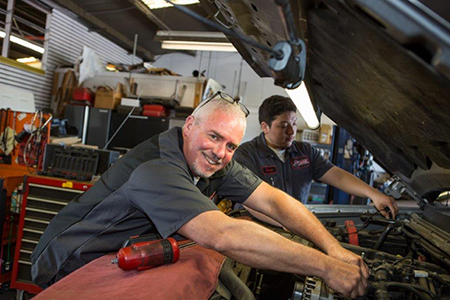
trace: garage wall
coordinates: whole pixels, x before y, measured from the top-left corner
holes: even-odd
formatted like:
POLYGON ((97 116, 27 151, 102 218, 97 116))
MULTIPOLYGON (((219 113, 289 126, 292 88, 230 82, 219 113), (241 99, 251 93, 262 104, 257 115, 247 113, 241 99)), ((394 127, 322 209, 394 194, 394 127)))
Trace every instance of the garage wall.
MULTIPOLYGON (((0 83, 33 92, 37 109, 45 108, 50 106, 50 101, 54 70, 60 66, 74 64, 77 58, 81 53, 84 45, 91 47, 104 62, 132 64, 132 56, 127 51, 100 35, 94 32, 89 32, 88 28, 75 20, 67 16, 54 8, 52 16, 50 28, 50 36, 48 54, 48 67, 44 75, 40 75, 0 63, 0 83)), ((138 63, 142 61, 140 58, 136 58, 133 62, 138 63)))
POLYGON ((241 85, 240 94, 242 101, 250 111, 250 116, 248 117, 247 128, 243 141, 248 141, 260 133, 260 129, 258 119, 258 109, 262 101, 269 96, 274 94, 287 95, 282 88, 274 85, 272 78, 260 78, 241 57, 239 53, 197 51, 197 55, 194 57, 184 54, 177 53, 158 56, 153 64, 158 67, 165 67, 184 76, 192 76, 193 70, 205 70, 206 77, 215 79, 224 86, 223 90, 233 96, 237 95, 239 80, 239 75, 241 71, 240 81, 241 85))
MULTIPOLYGON (((184 76, 192 76, 193 70, 205 70, 206 77, 212 78, 219 82, 225 86, 223 90, 233 96, 237 94, 239 80, 241 84, 240 94, 244 103, 249 109, 251 113, 248 119, 247 130, 242 142, 248 141, 260 133, 260 128, 258 120, 258 109, 263 100, 270 96, 277 94, 288 97, 287 93, 281 87, 275 86, 272 78, 260 78, 246 62, 241 57, 239 53, 221 52, 206 52, 198 51, 195 57, 180 53, 168 54, 157 57, 153 64, 158 67, 165 67, 184 76)), ((303 119, 298 113, 298 129, 304 129, 307 127, 303 119)), ((323 115, 322 120, 322 124, 335 124, 327 117, 323 115)))

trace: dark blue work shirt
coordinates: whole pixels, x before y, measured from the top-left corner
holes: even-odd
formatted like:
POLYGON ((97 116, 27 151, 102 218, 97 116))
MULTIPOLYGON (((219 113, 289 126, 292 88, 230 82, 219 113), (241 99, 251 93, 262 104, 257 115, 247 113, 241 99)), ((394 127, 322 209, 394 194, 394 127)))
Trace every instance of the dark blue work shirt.
POLYGON ((307 143, 294 141, 290 147, 286 149, 286 158, 285 162, 281 161, 274 151, 268 147, 265 139, 264 132, 252 140, 241 145, 237 150, 233 158, 241 164, 248 168, 266 182, 271 185, 285 192, 303 203, 307 202, 312 180, 317 181, 334 166, 331 162, 321 156, 319 151, 307 143))

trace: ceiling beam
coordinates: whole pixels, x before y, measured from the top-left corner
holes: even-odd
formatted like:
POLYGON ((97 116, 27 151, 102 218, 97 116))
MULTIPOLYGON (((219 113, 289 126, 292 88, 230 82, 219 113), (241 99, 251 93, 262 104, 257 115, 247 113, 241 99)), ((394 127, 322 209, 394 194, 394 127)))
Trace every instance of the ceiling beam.
POLYGON ((151 9, 140 0, 127 0, 135 6, 151 21, 155 24, 161 29, 168 30, 172 30, 169 26, 150 10, 151 9))

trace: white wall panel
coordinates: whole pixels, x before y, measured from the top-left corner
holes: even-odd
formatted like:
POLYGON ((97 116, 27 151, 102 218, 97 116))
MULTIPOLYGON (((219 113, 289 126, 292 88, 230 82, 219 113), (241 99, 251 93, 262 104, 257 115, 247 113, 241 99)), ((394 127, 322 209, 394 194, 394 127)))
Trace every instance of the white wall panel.
MULTIPOLYGON (((239 74, 241 71, 241 76, 240 80, 241 86, 241 90, 239 94, 243 97, 243 102, 249 109, 251 113, 247 121, 247 129, 244 137, 243 142, 250 140, 261 132, 258 117, 258 109, 264 99, 270 96, 278 94, 284 96, 288 96, 284 89, 275 85, 273 78, 260 78, 246 62, 242 60, 241 56, 237 53, 221 52, 205 52, 197 51, 197 55, 194 57, 183 54, 176 53, 159 56, 153 64, 158 67, 165 67, 184 76, 192 76, 192 70, 206 70, 205 76, 216 80, 225 86, 224 91, 232 95, 236 95, 238 90, 239 74)), ((300 114, 297 113, 299 129, 307 129, 306 124, 300 114)), ((322 115, 321 124, 335 124, 328 117, 322 115)))

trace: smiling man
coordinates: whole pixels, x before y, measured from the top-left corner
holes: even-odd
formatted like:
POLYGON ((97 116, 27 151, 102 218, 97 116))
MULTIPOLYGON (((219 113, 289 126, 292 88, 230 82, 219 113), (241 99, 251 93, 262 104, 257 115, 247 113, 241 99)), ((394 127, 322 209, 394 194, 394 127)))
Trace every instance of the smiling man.
POLYGON ((173 128, 146 141, 134 148, 109 169, 89 191, 71 202, 54 218, 42 236, 32 255, 32 276, 35 283, 43 287, 50 285, 87 263, 109 252, 118 251, 123 241, 131 236, 155 231, 165 238, 177 234, 193 240, 202 246, 213 249, 236 260, 254 267, 322 277, 331 288, 347 296, 355 297, 364 294, 368 276, 368 269, 361 258, 343 248, 302 204, 279 190, 268 185, 251 172, 231 159, 245 132, 247 109, 224 93, 219 93, 201 103, 187 120, 183 128, 173 128), (293 242, 253 222, 231 218, 220 212, 210 199, 216 194, 244 204, 276 220, 292 231, 315 243, 323 252, 293 242))
MULTIPOLYGON (((262 132, 258 137, 240 146, 234 157, 240 163, 248 168, 269 184, 285 192, 303 203, 307 202, 312 180, 321 181, 351 194, 372 199, 376 207, 386 218, 390 217, 384 208, 389 208, 394 218, 398 212, 398 207, 394 199, 380 192, 349 173, 335 166, 321 156, 319 151, 307 143, 294 141, 297 131, 297 125, 296 106, 290 98, 274 95, 264 100, 259 109, 259 120, 262 132)), ((249 209, 253 214, 263 220, 271 221, 249 209)))

